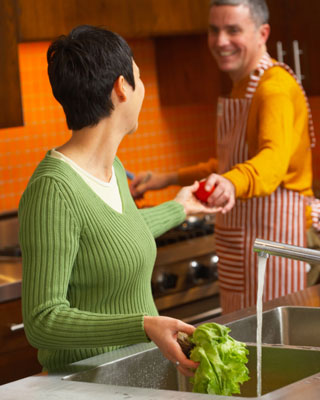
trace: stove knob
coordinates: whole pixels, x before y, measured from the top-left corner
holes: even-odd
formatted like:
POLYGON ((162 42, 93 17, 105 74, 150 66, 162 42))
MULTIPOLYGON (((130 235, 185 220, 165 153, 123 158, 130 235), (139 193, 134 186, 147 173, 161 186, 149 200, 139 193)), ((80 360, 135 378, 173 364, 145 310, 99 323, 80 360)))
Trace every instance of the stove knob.
POLYGON ((195 284, 199 284, 206 280, 209 280, 211 271, 210 272, 210 268, 203 264, 199 263, 199 262, 194 260, 190 262, 189 267, 188 278, 191 283, 195 284))
POLYGON ((175 288, 177 283, 178 277, 176 274, 168 273, 161 273, 163 274, 159 275, 157 282, 157 288, 162 292, 164 292, 168 290, 173 289, 175 288))
POLYGON ((214 281, 218 280, 218 266, 219 258, 216 254, 212 256, 210 260, 211 280, 212 279, 214 281))
POLYGON ((218 255, 215 254, 211 256, 210 261, 210 265, 213 266, 217 266, 219 259, 218 255))

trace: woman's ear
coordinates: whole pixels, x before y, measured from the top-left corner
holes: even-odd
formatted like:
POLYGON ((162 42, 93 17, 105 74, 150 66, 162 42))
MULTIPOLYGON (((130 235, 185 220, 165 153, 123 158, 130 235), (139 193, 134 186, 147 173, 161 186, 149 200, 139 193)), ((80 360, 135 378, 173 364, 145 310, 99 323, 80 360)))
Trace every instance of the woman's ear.
POLYGON ((116 80, 114 84, 114 90, 120 102, 122 102, 126 101, 127 98, 125 86, 126 86, 126 82, 123 76, 121 74, 116 80))

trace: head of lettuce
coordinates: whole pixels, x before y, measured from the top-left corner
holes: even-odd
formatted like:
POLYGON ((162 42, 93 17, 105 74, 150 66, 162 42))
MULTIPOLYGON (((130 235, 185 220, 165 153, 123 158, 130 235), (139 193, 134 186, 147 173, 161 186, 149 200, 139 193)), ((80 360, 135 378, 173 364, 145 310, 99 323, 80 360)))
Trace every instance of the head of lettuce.
POLYGON ((214 323, 206 323, 197 327, 190 339, 194 346, 191 351, 190 357, 193 361, 200 362, 200 366, 196 369, 194 377, 190 379, 193 384, 193 392, 223 395, 230 395, 240 393, 240 385, 249 379, 248 370, 245 364, 248 362, 247 357, 248 351, 245 344, 237 341, 227 334, 231 331, 228 327, 214 323))

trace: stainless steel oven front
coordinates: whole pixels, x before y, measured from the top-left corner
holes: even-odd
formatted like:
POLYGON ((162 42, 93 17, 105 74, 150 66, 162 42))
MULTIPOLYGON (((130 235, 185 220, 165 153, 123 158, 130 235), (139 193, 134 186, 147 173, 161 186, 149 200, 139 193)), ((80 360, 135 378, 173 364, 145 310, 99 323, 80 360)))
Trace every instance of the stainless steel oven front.
POLYGON ((221 314, 219 295, 217 263, 218 265, 218 257, 215 252, 214 225, 214 218, 207 216, 191 216, 182 225, 168 232, 156 240, 158 247, 158 252, 152 279, 152 287, 156 305, 160 314, 175 317, 190 323, 197 323, 212 318, 221 314))

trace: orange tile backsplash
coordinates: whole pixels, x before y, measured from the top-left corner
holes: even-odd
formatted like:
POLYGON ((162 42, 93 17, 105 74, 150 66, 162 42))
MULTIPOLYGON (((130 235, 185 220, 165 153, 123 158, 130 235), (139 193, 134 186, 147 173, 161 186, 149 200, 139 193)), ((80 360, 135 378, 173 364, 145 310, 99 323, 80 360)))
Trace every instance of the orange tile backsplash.
MULTIPOLYGON (((178 166, 184 166, 207 159, 215 153, 214 142, 214 105, 206 104, 185 106, 161 107, 156 72, 154 44, 152 39, 136 39, 128 41, 132 48, 146 88, 146 94, 139 121, 139 128, 133 135, 126 137, 119 149, 118 155, 127 169, 133 172, 148 170, 162 172, 175 170, 178 166)), ((24 118, 24 127, 0 129, 0 212, 17 208, 22 193, 33 171, 48 149, 60 145, 69 138, 70 132, 67 128, 62 108, 53 97, 46 72, 46 51, 49 44, 48 42, 19 44, 19 57, 24 118)), ((173 198, 177 190, 176 186, 164 190, 147 193, 144 200, 138 202, 140 206, 160 203, 173 198)), ((320 131, 320 97, 310 99, 315 122, 316 133, 320 131)), ((320 188, 320 165, 318 161, 320 154, 320 138, 314 153, 315 181, 320 188)))
MULTIPOLYGON (((164 172, 208 158, 214 151, 214 142, 213 135, 215 122, 213 105, 199 105, 162 108, 160 104, 155 62, 154 44, 152 39, 136 39, 129 41, 140 69, 142 79, 145 85, 146 94, 139 121, 139 128, 134 134, 125 138, 119 150, 118 155, 127 169, 133 172, 151 170, 164 172)), ((0 212, 17 208, 22 193, 33 171, 48 149, 60 145, 69 138, 70 132, 67 128, 62 108, 53 97, 47 75, 46 67, 46 52, 49 42, 25 43, 19 45, 19 58, 24 119, 24 127, 0 129, 0 212)), ((147 193, 144 200, 139 201, 139 205, 156 204, 173 198, 177 190, 176 186, 160 191, 147 193)))

